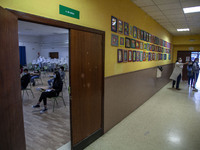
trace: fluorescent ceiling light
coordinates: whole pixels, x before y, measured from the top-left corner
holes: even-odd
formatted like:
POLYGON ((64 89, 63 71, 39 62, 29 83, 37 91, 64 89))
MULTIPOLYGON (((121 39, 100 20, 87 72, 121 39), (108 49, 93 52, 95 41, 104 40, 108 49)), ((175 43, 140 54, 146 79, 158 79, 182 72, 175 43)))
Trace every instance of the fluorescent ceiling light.
POLYGON ((190 29, 189 28, 185 28, 183 29, 177 29, 177 31, 180 31, 178 32, 183 31, 190 31, 190 29))
POLYGON ((197 6, 193 7, 183 8, 184 13, 191 13, 200 12, 200 6, 197 6))

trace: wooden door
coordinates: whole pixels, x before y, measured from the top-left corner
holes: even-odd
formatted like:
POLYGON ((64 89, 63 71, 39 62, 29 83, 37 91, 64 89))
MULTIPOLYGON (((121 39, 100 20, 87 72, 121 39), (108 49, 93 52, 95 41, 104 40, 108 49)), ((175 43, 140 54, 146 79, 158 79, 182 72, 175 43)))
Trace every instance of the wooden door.
MULTIPOLYGON (((182 58, 183 63, 187 62, 186 61, 186 57, 190 57, 190 61, 191 59, 191 52, 189 51, 178 51, 177 56, 177 60, 179 57, 182 58)), ((187 76, 187 65, 184 65, 182 75, 182 80, 187 80, 188 79, 187 76)))
POLYGON ((20 74, 19 54, 18 39, 18 31, 17 18, 11 13, 1 7, 0 8, 0 65, 0 117, 1 121, 0 126, 0 150, 25 150, 25 145, 24 126, 23 122, 22 101, 21 97, 20 74))
POLYGON ((103 134, 103 95, 104 69, 103 71, 104 65, 104 57, 103 52, 104 54, 103 45, 103 37, 99 34, 82 31, 75 30, 71 29, 70 32, 70 67, 71 95, 71 131, 72 131, 71 135, 72 149, 82 149, 88 145, 99 137, 103 134))

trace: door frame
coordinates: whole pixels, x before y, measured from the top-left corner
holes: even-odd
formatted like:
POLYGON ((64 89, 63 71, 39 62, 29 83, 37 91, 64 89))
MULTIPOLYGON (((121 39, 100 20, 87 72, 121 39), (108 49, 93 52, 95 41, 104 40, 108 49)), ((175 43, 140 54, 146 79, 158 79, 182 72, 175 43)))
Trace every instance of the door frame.
MULTIPOLYGON (((102 107, 101 114, 102 112, 101 125, 102 131, 100 132, 95 133, 89 137, 85 139, 77 145, 76 144, 75 149, 79 148, 81 145, 81 147, 85 147, 91 143, 95 140, 100 136, 103 135, 104 129, 104 77, 105 59, 105 31, 103 31, 95 29, 82 26, 74 24, 56 20, 39 16, 34 15, 10 9, 5 9, 7 10, 15 15, 18 19, 18 20, 41 24, 46 25, 63 28, 68 29, 70 34, 70 29, 74 29, 76 30, 88 32, 98 34, 102 36, 102 56, 103 54, 102 61, 102 99, 101 103, 102 107)), ((71 124, 72 126, 71 117, 72 119, 71 112, 71 102, 70 105, 70 128, 71 140, 73 139, 72 135, 71 124)), ((69 72, 71 71, 71 67, 70 62, 71 64, 70 51, 70 43, 69 45, 69 72)), ((69 76, 69 83, 71 86, 70 79, 70 73, 69 76)), ((70 102, 71 100, 71 93, 70 95, 70 102)), ((69 39, 69 44, 70 42, 70 37, 69 39)), ((74 87, 69 87, 72 88, 74 87)))

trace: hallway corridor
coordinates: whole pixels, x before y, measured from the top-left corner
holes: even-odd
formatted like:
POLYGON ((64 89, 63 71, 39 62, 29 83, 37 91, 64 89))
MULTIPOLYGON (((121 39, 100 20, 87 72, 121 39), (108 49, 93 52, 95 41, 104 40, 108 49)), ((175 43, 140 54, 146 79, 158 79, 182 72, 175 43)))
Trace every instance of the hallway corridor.
MULTIPOLYGON (((183 89, 179 91, 171 88, 171 82, 168 84, 152 97, 145 103, 135 111, 109 131, 103 136, 96 141, 84 150, 200 150, 200 92, 193 92, 192 89, 187 86, 187 82, 181 82, 180 88, 183 89)), ((200 82, 198 82, 197 87, 200 91, 200 82)))

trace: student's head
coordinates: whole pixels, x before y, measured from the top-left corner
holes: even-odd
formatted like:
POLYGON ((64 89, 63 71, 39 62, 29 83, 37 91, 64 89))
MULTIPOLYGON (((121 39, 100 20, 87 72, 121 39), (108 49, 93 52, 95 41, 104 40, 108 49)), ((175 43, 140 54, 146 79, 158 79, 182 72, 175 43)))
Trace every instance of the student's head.
POLYGON ((28 69, 24 69, 24 73, 28 73, 28 69))
POLYGON ((182 63, 182 58, 178 58, 178 62, 181 63, 182 63))
POLYGON ((60 67, 61 71, 64 71, 64 67, 62 66, 60 67))
POLYGON ((55 76, 56 81, 57 80, 61 80, 60 73, 57 71, 54 72, 55 76))
POLYGON ((199 58, 195 58, 194 62, 199 62, 199 58))

